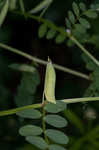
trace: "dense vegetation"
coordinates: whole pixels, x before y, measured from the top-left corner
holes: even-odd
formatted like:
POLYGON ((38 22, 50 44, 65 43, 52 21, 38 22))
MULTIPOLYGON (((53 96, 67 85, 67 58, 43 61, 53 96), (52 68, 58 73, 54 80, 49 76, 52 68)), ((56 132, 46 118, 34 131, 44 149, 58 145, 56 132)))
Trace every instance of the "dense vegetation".
POLYGON ((13 149, 18 150, 37 150, 41 149, 56 150, 99 150, 99 120, 99 78, 98 80, 99 74, 99 29, 98 31, 99 23, 99 0, 93 0, 88 1, 84 0, 63 0, 59 1, 55 0, 34 0, 36 1, 28 0, 0 0, 0 97, 0 138, 1 136, 0 145, 0 149, 7 150, 13 149), (52 63, 49 60, 51 59, 52 63))

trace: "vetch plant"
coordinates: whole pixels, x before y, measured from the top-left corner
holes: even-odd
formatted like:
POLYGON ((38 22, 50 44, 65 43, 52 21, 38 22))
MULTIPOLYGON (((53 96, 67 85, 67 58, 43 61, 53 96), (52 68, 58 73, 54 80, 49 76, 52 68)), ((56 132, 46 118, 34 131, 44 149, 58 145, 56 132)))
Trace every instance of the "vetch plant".
MULTIPOLYGON (((50 60, 49 61, 46 68, 45 84, 44 88, 44 92, 46 100, 45 102, 44 98, 41 105, 42 110, 42 114, 39 110, 31 109, 27 109, 23 111, 15 113, 20 117, 21 117, 25 119, 40 119, 42 123, 42 125, 41 126, 31 125, 33 124, 26 125, 20 128, 19 131, 20 135, 24 136, 26 140, 27 141, 32 144, 41 149, 47 149, 52 150, 58 148, 56 149, 60 149, 60 148, 64 150, 64 146, 63 148, 62 145, 66 145, 68 142, 68 137, 63 132, 58 130, 58 128, 63 128, 67 125, 67 121, 61 116, 57 114, 65 109, 66 109, 66 104, 63 102, 56 102, 55 99, 55 80, 56 78, 55 71, 52 64, 50 60), (47 129, 46 124, 49 124, 50 126, 51 127, 47 129), (51 126, 52 126, 57 129, 52 129, 51 126), (55 114, 50 114, 53 113, 55 114), (61 145, 58 145, 59 144, 61 145)), ((16 70, 18 68, 26 71, 27 70, 33 71, 34 70, 29 67, 24 65, 23 64, 21 68, 20 65, 16 65, 17 66, 16 70)), ((15 68, 15 64, 10 67, 14 66, 14 68, 15 68)))
MULTIPOLYGON (((93 72, 91 73, 93 78, 90 77, 90 74, 88 75, 82 73, 62 66, 56 64, 52 64, 51 60, 49 58, 47 62, 35 57, 0 42, 0 47, 6 50, 10 51, 26 58, 34 62, 41 64, 46 65, 45 81, 43 95, 41 103, 34 104, 35 94, 36 89, 40 81, 39 75, 37 70, 34 66, 30 65, 22 64, 13 64, 8 67, 18 71, 22 71, 22 76, 20 84, 18 87, 16 96, 15 97, 15 102, 18 107, 14 109, 2 111, 0 112, 0 116, 3 116, 15 114, 19 117, 23 119, 23 120, 28 119, 35 121, 35 125, 30 123, 23 126, 19 129, 19 134, 24 137, 30 144, 34 145, 40 149, 57 150, 65 150, 69 140, 69 138, 64 130, 68 123, 65 117, 70 119, 79 129, 82 135, 84 133, 84 129, 82 124, 79 119, 75 115, 75 114, 67 109, 67 104, 81 102, 90 101, 94 101, 99 100, 98 89, 98 77, 99 73, 98 69, 99 65, 99 61, 80 43, 86 43, 89 36, 88 31, 92 25, 88 22, 91 17, 93 19, 97 17, 97 12, 98 8, 96 9, 92 7, 87 10, 84 3, 77 4, 73 1, 72 8, 73 11, 68 11, 68 17, 66 17, 66 27, 62 26, 61 28, 54 23, 42 17, 46 10, 53 1, 51 0, 45 0, 37 5, 36 7, 26 12, 23 0, 19 0, 18 3, 20 7, 19 11, 15 11, 14 13, 25 17, 33 19, 41 23, 38 30, 38 34, 39 38, 45 37, 49 40, 55 38, 55 41, 57 44, 65 42, 65 40, 69 39, 68 46, 70 41, 81 49, 85 56, 82 56, 86 63, 86 67, 93 72), (85 79, 91 81, 89 80, 93 79, 92 83, 89 87, 85 93, 85 97, 86 95, 90 97, 67 99, 56 100, 55 96, 55 92, 56 74, 54 68, 74 75, 85 79), (39 16, 31 14, 37 13, 42 10, 43 10, 39 16), (40 122, 39 124, 40 125, 36 124, 36 120, 40 122), (87 37, 82 39, 82 36, 87 37), (91 98, 90 96, 96 96, 91 98)), ((2 25, 6 16, 8 11, 13 11, 17 9, 17 5, 16 0, 11 0, 7 0, 2 3, 0 18, 0 25, 2 25)), ((79 145, 83 143, 83 141, 88 142, 92 140, 90 137, 94 138, 93 144, 98 145, 98 144, 94 142, 97 137, 98 137, 97 132, 99 127, 95 127, 93 130, 88 133, 86 137, 83 137, 74 143, 71 149, 75 150, 79 149, 79 145)), ((67 40, 66 43, 67 45, 67 40)))
POLYGON ((64 149, 62 146, 68 143, 68 137, 62 132, 58 130, 58 128, 63 128, 67 125, 67 121, 61 116, 56 114, 56 113, 60 112, 66 109, 66 104, 63 103, 65 102, 56 103, 55 96, 55 81, 56 77, 55 75, 55 71, 52 64, 50 60, 49 61, 46 68, 45 82, 44 89, 44 94, 46 98, 46 102, 44 99, 44 95, 43 97, 42 106, 42 114, 40 111, 33 109, 25 110, 17 113, 17 115, 23 118, 35 119, 39 119, 42 121, 42 125, 40 127, 35 125, 26 125, 22 127, 19 129, 19 133, 23 136, 25 136, 26 141, 27 141, 32 144, 41 149, 47 149, 52 150, 57 148, 60 149, 60 148, 64 150, 64 149), (51 127, 47 129, 46 124, 50 124, 49 125, 54 127, 57 128, 57 129, 51 129, 51 127), (55 113, 55 116, 54 114, 48 114, 49 112, 51 113, 55 113), (63 105, 64 107, 60 106, 63 105), (61 147, 60 145, 57 144, 61 144, 61 147), (56 107, 56 111, 55 109, 56 107))
MULTIPOLYGON (((46 69, 45 83, 44 90, 43 100, 41 104, 36 104, 25 106, 10 110, 6 111, 2 111, 0 112, 0 116, 8 115, 11 114, 15 114, 22 118, 27 119, 40 119, 42 123, 40 126, 29 124, 25 125, 19 129, 19 131, 20 135, 24 136, 26 140, 27 141, 32 144, 39 148, 44 150, 45 149, 53 150, 54 149, 60 149, 65 150, 65 147, 64 147, 68 142, 69 140, 67 135, 58 129, 68 126, 67 125, 67 120, 62 116, 58 115, 58 113, 63 111, 66 110, 66 103, 71 103, 87 101, 94 100, 99 100, 99 97, 88 98, 84 98, 64 100, 55 100, 55 81, 56 77, 54 68, 51 62, 52 61, 48 62, 46 69), (37 110, 34 108, 41 108, 42 111, 37 110), (48 127, 47 128, 47 123, 50 126, 48 127), (45 94, 45 99, 44 97, 45 94), (53 126, 54 128, 51 127, 53 126)), ((25 71, 35 71, 35 69, 33 69, 30 67, 23 65, 20 68, 20 65, 13 65, 10 67, 16 66, 16 69, 21 69, 25 71)))

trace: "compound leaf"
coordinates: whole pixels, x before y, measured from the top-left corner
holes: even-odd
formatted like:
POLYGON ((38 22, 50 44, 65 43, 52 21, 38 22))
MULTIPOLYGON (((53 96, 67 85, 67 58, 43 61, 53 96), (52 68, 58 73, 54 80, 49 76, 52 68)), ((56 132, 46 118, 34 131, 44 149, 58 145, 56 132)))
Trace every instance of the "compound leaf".
POLYGON ((35 69, 36 70, 32 73, 33 72, 25 72, 27 71, 22 72, 22 77, 20 85, 18 86, 17 93, 15 99, 16 104, 18 107, 28 105, 30 105, 34 103, 36 90, 39 83, 40 83, 40 79, 38 71, 35 69))

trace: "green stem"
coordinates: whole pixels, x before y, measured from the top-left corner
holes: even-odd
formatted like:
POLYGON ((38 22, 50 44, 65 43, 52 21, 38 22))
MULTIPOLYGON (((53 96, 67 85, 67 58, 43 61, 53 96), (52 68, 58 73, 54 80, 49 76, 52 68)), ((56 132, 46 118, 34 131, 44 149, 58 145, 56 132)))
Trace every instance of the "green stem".
MULTIPOLYGON (((75 37, 68 35, 68 33, 67 33, 59 27, 58 27, 55 25, 50 21, 46 20, 39 16, 37 16, 31 15, 27 13, 23 13, 27 15, 27 17, 34 19, 43 23, 46 23, 48 26, 49 27, 59 32, 64 35, 69 37, 83 52, 97 65, 99 66, 99 61, 94 57, 92 56, 94 55, 92 55, 78 42, 75 37)), ((18 12, 14 12, 20 15, 22 15, 22 13, 21 13, 17 11, 18 12)))
POLYGON ((17 108, 3 111, 0 111, 0 116, 4 116, 11 115, 24 110, 27 109, 35 108, 39 108, 42 107, 42 104, 31 104, 33 105, 29 105, 17 108))
POLYGON ((71 39, 83 52, 95 63, 98 67, 99 65, 99 61, 92 55, 78 42, 75 37, 71 36, 68 37, 71 39))
POLYGON ((73 103, 83 102, 92 101, 99 101, 99 97, 87 97, 83 98, 76 98, 68 99, 60 100, 68 104, 73 103))
MULTIPOLYGON (((71 36, 66 32, 59 27, 58 27, 55 25, 50 21, 46 20, 39 16, 29 15, 31 14, 25 13, 24 14, 25 15, 30 18, 34 19, 39 22, 39 21, 43 23, 46 23, 48 27, 49 27, 59 32, 67 37, 67 36, 81 49, 94 63, 99 66, 99 61, 92 55, 78 42, 75 37, 71 36)), ((18 12, 14 12, 20 15, 24 15, 21 13, 17 11, 18 12)))
POLYGON ((25 10, 24 4, 23 0, 19 0, 20 7, 23 14, 24 14, 25 10))
MULTIPOLYGON (((39 108, 43 107, 43 103, 39 104, 36 104, 24 106, 19 108, 13 109, 2 111, 0 111, 0 116, 4 116, 14 114, 20 111, 22 111, 26 109, 35 108, 39 108)), ((59 100, 62 101, 68 104, 73 103, 83 102, 92 101, 99 101, 99 97, 87 97, 83 98, 75 98, 69 99, 59 100)))
MULTIPOLYGON (((4 49, 12 52, 22 56, 28 59, 36 62, 40 64, 47 65, 48 62, 40 59, 32 56, 17 49, 11 47, 7 45, 0 43, 0 47, 4 49)), ((55 64, 52 65, 55 67, 55 68, 64 72, 66 72, 79 77, 83 78, 87 80, 90 80, 89 76, 86 75, 77 71, 75 71, 71 69, 65 67, 55 64)))
POLYGON ((46 114, 46 112, 43 106, 43 110, 42 121, 42 125, 44 136, 46 143, 49 144, 48 137, 47 139, 46 132, 46 124, 44 118, 46 114))

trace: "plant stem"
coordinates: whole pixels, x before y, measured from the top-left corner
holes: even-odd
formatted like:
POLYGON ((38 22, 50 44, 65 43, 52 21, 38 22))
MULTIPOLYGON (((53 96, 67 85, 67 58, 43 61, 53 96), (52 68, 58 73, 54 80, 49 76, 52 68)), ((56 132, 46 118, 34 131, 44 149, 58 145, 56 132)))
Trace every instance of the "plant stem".
POLYGON ((83 52, 95 63, 98 67, 99 65, 99 61, 92 55, 81 45, 75 37, 71 36, 68 37, 71 39, 83 52))
POLYGON ((23 0, 19 0, 20 7, 23 14, 24 14, 25 10, 25 9, 24 5, 23 0))
MULTIPOLYGON (((75 37, 70 35, 59 27, 54 24, 50 21, 46 20, 48 19, 43 19, 43 18, 39 16, 31 15, 28 13, 24 13, 25 16, 26 14, 26 16, 35 20, 39 22, 41 22, 47 24, 47 26, 53 29, 66 36, 67 37, 69 37, 73 42, 74 43, 89 57, 98 67, 99 65, 99 61, 92 55, 82 46, 84 45, 82 45, 77 41, 75 37)), ((22 13, 17 11, 18 12, 13 12, 20 15, 24 15, 22 13)))
MULTIPOLYGON (((4 116, 14 114, 18 112, 22 111, 26 109, 36 108, 40 108, 43 107, 43 103, 39 103, 41 104, 34 104, 21 107, 13 109, 2 111, 0 111, 0 116, 4 116)), ((73 103, 83 102, 92 101, 99 101, 99 97, 87 97, 83 98, 75 98, 69 99, 59 100, 57 101, 62 101, 68 104, 73 103)))
POLYGON ((11 115, 24 110, 27 109, 35 108, 39 108, 42 107, 42 104, 31 104, 33 105, 29 105, 17 108, 3 111, 0 111, 0 116, 4 116, 11 115))
MULTIPOLYGON (((27 17, 37 20, 39 23, 39 21, 43 23, 46 23, 48 26, 49 27, 59 32, 67 37, 69 37, 73 42, 74 43, 89 57, 95 64, 99 66, 99 61, 92 55, 83 47, 84 46, 80 44, 79 41, 77 41, 75 37, 70 35, 59 27, 54 24, 50 21, 46 20, 39 16, 37 16, 31 15, 27 13, 23 13, 27 15, 27 17)), ((20 15, 24 15, 23 14, 17 11, 18 12, 14 12, 20 15)))
MULTIPOLYGON (((12 52, 22 56, 28 59, 36 62, 40 64, 47 65, 48 62, 35 57, 23 52, 19 50, 9 46, 2 43, 0 43, 0 47, 4 49, 12 52)), ((80 72, 76 71, 73 70, 66 67, 65 67, 55 64, 52 65, 57 69, 61 71, 66 72, 73 75, 83 78, 87 80, 90 80, 89 76, 86 75, 80 72)))
POLYGON ((46 114, 46 112, 43 106, 42 120, 42 125, 44 136, 46 143, 49 144, 48 137, 47 139, 46 132, 46 124, 44 118, 46 114))
POLYGON ((99 97, 87 97, 83 98, 75 98, 69 99, 59 100, 62 101, 68 104, 73 103, 83 102, 92 101, 99 101, 99 97))

